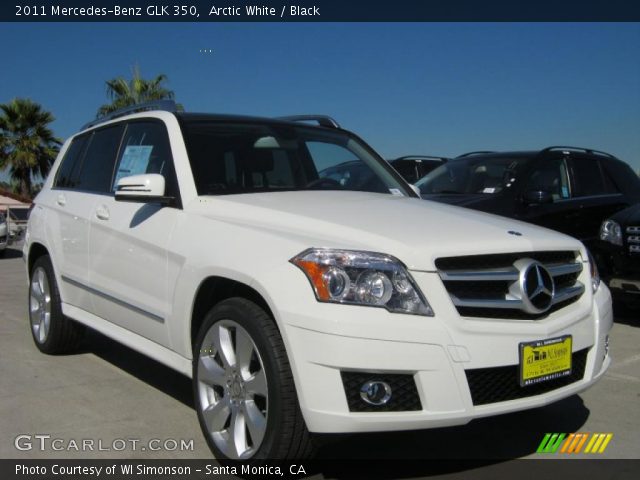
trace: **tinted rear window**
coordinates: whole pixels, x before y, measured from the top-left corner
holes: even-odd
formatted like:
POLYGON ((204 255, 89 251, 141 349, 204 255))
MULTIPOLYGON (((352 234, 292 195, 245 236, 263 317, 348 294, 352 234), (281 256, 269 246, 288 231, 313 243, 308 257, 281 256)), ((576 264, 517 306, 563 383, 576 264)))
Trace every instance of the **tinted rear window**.
POLYGON ((77 179, 82 158, 88 135, 85 135, 74 138, 72 141, 66 152, 58 171, 54 185, 54 187, 61 188, 74 188, 77 184, 77 179))
POLYGON ((573 160, 573 168, 576 196, 591 196, 615 193, 618 192, 609 178, 604 176, 600 167, 600 163, 597 159, 581 158, 577 158, 573 160))

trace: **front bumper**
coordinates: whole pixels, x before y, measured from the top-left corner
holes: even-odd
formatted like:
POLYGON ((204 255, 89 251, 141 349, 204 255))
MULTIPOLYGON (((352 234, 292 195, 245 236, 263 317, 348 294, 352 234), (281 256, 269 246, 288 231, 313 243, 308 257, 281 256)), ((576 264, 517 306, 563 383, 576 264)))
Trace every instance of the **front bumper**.
POLYGON ((635 277, 629 276, 615 276, 608 281, 609 287, 614 298, 621 299, 625 299, 634 302, 640 302, 640 278, 635 277))
POLYGON ((578 302, 537 321, 462 318, 458 315, 436 274, 411 272, 436 311, 435 317, 390 314, 384 309, 315 303, 307 304, 307 295, 298 295, 291 310, 277 312, 290 359, 302 411, 310 432, 337 433, 420 429, 464 424, 476 418, 543 406, 580 392, 598 380, 610 365, 610 358, 605 353, 605 341, 612 324, 611 295, 603 284, 594 295, 587 291, 578 302), (482 405, 473 404, 465 370, 518 365, 518 343, 557 337, 570 334, 573 339, 573 352, 587 351, 584 376, 573 383, 539 395, 482 405), (422 408, 416 411, 364 412, 350 411, 341 373, 347 371, 413 375, 422 408))

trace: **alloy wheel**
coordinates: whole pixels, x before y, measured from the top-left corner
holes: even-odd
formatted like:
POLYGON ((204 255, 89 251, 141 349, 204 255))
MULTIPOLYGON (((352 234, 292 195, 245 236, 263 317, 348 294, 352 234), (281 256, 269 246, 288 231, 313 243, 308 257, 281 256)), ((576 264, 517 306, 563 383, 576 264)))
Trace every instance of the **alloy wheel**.
POLYGON ((221 320, 212 325, 205 335, 200 350, 196 371, 201 412, 208 433, 217 447, 230 459, 247 459, 255 455, 263 441, 267 428, 268 397, 267 380, 264 365, 255 343, 247 331, 239 324, 231 320, 221 320))

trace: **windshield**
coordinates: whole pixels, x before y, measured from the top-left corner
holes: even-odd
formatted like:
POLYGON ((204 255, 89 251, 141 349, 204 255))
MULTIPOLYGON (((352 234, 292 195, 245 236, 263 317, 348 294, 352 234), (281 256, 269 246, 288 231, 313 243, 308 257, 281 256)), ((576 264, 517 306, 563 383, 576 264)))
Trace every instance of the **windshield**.
POLYGON ((183 129, 198 195, 218 195, 297 190, 347 190, 411 196, 406 186, 386 163, 378 159, 368 147, 345 133, 337 131, 326 131, 306 126, 293 126, 277 124, 231 123, 210 121, 184 122, 183 129))
POLYGON ((515 182, 518 166, 526 160, 522 158, 518 159, 501 157, 484 157, 478 158, 463 158, 451 161, 439 167, 428 174, 416 183, 422 194, 496 194, 511 186, 515 182))

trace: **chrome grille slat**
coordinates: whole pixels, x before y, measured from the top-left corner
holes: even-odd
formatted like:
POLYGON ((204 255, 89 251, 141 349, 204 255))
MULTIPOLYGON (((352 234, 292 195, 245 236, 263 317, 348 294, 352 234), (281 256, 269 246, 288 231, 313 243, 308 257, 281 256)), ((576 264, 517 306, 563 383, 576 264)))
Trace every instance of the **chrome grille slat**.
POLYGON ((626 229, 626 233, 635 234, 640 234, 640 226, 628 226, 626 229))
POLYGON ((471 307, 488 308, 511 309, 516 309, 521 307, 522 301, 518 300, 504 299, 505 300, 495 299, 480 299, 476 298, 472 299, 461 299, 452 294, 451 293, 451 298, 454 304, 458 307, 471 307))
MULTIPOLYGON (((458 270, 440 271, 439 274, 442 280, 447 281, 514 281, 518 279, 519 273, 516 268, 512 267, 508 269, 467 270, 458 270)), ((544 265, 554 278, 555 277, 574 273, 578 273, 582 271, 583 267, 582 263, 577 262, 568 264, 544 265)))
POLYGON ((582 295, 585 290, 584 284, 579 283, 571 287, 569 287, 556 292, 552 302, 554 305, 568 300, 574 297, 582 295))
POLYGON ((440 272, 440 277, 446 281, 488 281, 486 280, 495 281, 510 281, 517 280, 518 276, 518 271, 514 268, 508 270, 497 269, 493 270, 474 270, 462 271, 464 270, 456 271, 458 270, 444 271, 440 272))
MULTIPOLYGON (((513 299, 487 299, 473 298, 461 299, 452 294, 451 293, 451 298, 454 304, 458 307, 490 308, 511 309, 517 309, 521 307, 523 303, 521 300, 513 299)), ((568 300, 572 298, 583 294, 585 289, 583 284, 578 284, 574 286, 558 290, 555 295, 552 302, 554 305, 568 300)))
POLYGON ((574 273, 580 273, 583 268, 583 264, 578 262, 574 263, 563 264, 553 265, 545 265, 545 266, 552 276, 557 277, 557 276, 566 275, 574 273))
POLYGON ((566 255, 571 252, 524 252, 512 254, 462 257, 450 257, 437 260, 438 273, 454 305, 461 315, 474 317, 535 319, 544 317, 553 311, 563 308, 577 300, 585 291, 585 286, 577 279, 585 267, 578 259, 578 253, 566 255), (554 280, 555 289, 550 308, 544 311, 537 312, 526 304, 531 300, 521 297, 520 271, 523 267, 522 260, 536 258, 540 258, 539 262, 554 280))

